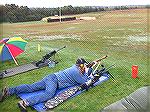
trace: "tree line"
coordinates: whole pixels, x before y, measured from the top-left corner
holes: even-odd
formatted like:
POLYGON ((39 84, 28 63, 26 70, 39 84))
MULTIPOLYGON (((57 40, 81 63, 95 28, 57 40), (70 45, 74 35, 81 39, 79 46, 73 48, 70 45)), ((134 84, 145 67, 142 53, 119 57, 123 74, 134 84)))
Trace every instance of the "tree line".
POLYGON ((29 8, 26 6, 20 6, 13 4, 7 4, 3 5, 0 5, 0 22, 8 22, 12 23, 21 22, 34 21, 38 21, 45 17, 59 15, 59 14, 61 10, 61 15, 69 15, 80 14, 92 12, 96 12, 112 10, 122 10, 129 9, 144 8, 148 6, 145 6, 141 5, 135 6, 115 6, 111 7, 93 6, 86 6, 74 7, 70 5, 69 6, 65 6, 60 8, 59 7, 55 8, 29 8))

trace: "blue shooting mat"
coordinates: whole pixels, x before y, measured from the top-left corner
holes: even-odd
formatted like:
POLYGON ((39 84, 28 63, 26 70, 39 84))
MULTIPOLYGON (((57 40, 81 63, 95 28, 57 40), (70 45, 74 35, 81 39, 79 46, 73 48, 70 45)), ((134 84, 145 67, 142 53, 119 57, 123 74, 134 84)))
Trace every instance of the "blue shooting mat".
MULTIPOLYGON (((29 97, 34 96, 36 97, 36 94, 44 92, 44 90, 39 90, 41 91, 38 91, 30 93, 22 93, 17 95, 22 99, 25 99, 29 97)), ((94 86, 100 85, 101 83, 108 80, 109 78, 110 80, 110 76, 108 72, 104 73, 103 74, 95 84, 94 82, 94 86)), ((32 106, 33 108, 39 112, 44 111, 46 111, 47 110, 45 106, 44 107, 44 102, 42 103, 40 103, 32 106)), ((75 87, 76 86, 72 86, 70 87, 69 87, 57 90, 55 96, 54 97, 58 94, 62 92, 67 90, 67 89, 75 87)), ((72 98, 82 93, 83 92, 85 91, 78 91, 76 94, 69 98, 72 98)))

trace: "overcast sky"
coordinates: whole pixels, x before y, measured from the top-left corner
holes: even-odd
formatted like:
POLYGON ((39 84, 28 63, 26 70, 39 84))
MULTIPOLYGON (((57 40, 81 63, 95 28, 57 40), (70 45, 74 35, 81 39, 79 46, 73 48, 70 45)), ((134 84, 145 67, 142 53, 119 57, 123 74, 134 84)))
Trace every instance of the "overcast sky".
POLYGON ((112 6, 127 5, 147 5, 149 4, 150 6, 150 0, 1 0, 0 3, 1 4, 15 4, 21 6, 36 7, 54 7, 65 6, 69 5, 76 6, 112 6))

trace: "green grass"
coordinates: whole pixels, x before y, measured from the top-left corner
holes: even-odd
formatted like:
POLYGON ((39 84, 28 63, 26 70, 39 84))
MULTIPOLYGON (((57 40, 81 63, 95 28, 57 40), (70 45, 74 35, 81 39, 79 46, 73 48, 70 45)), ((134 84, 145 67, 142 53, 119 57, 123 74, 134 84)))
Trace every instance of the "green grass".
MULTIPOLYGON (((150 58, 148 54, 150 46, 149 41, 136 41, 135 38, 141 38, 148 34, 147 29, 149 27, 147 23, 147 12, 146 8, 141 10, 117 11, 108 12, 90 13, 82 15, 84 16, 96 16, 97 19, 94 21, 77 21, 57 23, 31 22, 23 23, 7 24, 3 24, 3 37, 21 36, 28 41, 25 52, 17 57, 17 60, 20 65, 28 63, 32 61, 38 60, 45 54, 54 49, 59 48, 65 45, 68 47, 57 54, 55 58, 59 60, 59 64, 54 68, 49 68, 47 67, 25 73, 11 77, 0 80, 1 87, 7 85, 11 87, 26 83, 28 84, 32 83, 41 79, 48 74, 56 72, 64 69, 73 65, 78 57, 83 57, 89 61, 91 61, 107 54, 109 57, 105 60, 103 62, 107 67, 113 64, 117 65, 112 69, 110 71, 115 78, 115 82, 112 79, 76 97, 67 101, 56 108, 52 111, 57 112, 63 111, 76 112, 82 111, 93 112, 98 111, 104 107, 128 95, 140 87, 149 84, 148 60, 150 60, 150 58), (70 36, 70 38, 51 40, 37 40, 38 36, 70 36), (131 69, 132 65, 139 65, 139 79, 131 79, 131 69), (41 46, 41 52, 37 52, 37 46, 39 43, 41 46), (74 35, 78 36, 81 39, 73 39, 74 35)), ((5 112, 20 112, 16 104, 21 99, 18 99, 14 96, 12 96, 0 104, 0 111, 5 112)), ((16 66, 13 61, 7 61, 4 63, 0 63, 0 70, 4 70, 16 66)), ((27 111, 33 111, 29 107, 27 111)))

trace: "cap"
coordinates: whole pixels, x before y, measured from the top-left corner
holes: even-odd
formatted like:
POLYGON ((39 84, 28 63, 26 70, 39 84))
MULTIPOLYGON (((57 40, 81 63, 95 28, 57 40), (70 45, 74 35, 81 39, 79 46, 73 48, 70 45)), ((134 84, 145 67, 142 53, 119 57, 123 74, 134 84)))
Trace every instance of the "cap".
POLYGON ((86 59, 80 58, 78 58, 76 62, 77 65, 88 63, 84 60, 86 59))

